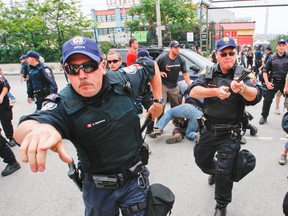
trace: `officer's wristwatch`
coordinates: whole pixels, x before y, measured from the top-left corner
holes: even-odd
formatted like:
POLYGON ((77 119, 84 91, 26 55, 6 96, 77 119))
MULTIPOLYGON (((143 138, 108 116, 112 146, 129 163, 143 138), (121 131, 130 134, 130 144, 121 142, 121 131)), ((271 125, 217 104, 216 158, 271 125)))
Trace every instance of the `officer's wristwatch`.
POLYGON ((153 103, 154 102, 162 104, 164 103, 164 99, 162 98, 158 98, 160 99, 153 99, 153 103))

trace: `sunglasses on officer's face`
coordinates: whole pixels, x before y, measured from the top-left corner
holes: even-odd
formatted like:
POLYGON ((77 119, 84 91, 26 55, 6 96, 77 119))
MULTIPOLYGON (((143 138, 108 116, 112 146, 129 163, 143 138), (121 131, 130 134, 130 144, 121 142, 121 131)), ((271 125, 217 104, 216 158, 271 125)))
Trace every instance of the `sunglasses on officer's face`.
POLYGON ((90 73, 97 70, 98 69, 101 62, 91 61, 89 62, 87 62, 80 65, 70 65, 68 64, 64 66, 64 70, 67 74, 71 75, 75 75, 79 74, 79 70, 81 69, 86 73, 90 73))
POLYGON ((237 53, 233 51, 231 51, 227 53, 226 52, 224 53, 220 53, 221 58, 222 57, 226 57, 227 55, 232 56, 233 56, 237 53))
POLYGON ((110 64, 113 62, 115 64, 121 60, 119 59, 116 59, 112 60, 107 60, 107 63, 110 64))

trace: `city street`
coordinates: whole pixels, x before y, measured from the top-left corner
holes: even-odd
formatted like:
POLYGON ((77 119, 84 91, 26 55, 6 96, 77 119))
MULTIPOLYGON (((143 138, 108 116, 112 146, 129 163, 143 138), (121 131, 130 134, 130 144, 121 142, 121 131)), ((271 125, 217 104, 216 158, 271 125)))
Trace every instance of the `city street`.
MULTIPOLYGON (((278 161, 286 140, 285 133, 280 126, 283 113, 282 97, 281 106, 281 115, 274 114, 275 103, 272 104, 268 122, 264 125, 258 125, 263 100, 255 106, 246 108, 254 117, 252 123, 258 127, 258 134, 254 137, 250 136, 249 131, 245 136, 248 144, 242 145, 242 149, 249 149, 257 158, 256 168, 241 181, 234 184, 232 202, 227 209, 227 216, 282 216, 282 203, 284 196, 288 189, 287 174, 287 165, 279 166, 278 161)), ((22 168, 10 176, 4 177, 0 176, 0 203, 1 215, 10 216, 77 216, 84 215, 84 207, 81 193, 67 175, 68 167, 56 154, 50 151, 47 155, 47 162, 46 171, 42 173, 32 173, 28 164, 24 164, 20 160, 18 147, 14 147, 13 150, 22 168)), ((214 186, 210 186, 207 181, 208 177, 195 165, 193 153, 194 142, 184 139, 180 144, 168 145, 164 142, 172 133, 173 126, 171 122, 159 138, 153 139, 147 136, 145 140, 150 146, 152 151, 149 162, 150 178, 150 183, 161 183, 168 187, 174 192, 176 199, 172 212, 172 216, 213 216, 215 204, 214 195, 214 186)), ((16 127, 21 116, 33 112, 36 104, 27 104, 26 83, 20 83, 19 75, 6 75, 11 87, 11 91, 17 100, 13 107, 14 116, 13 123, 16 127)), ((67 84, 63 74, 55 74, 60 91, 67 84)), ((70 142, 65 141, 67 152, 76 159, 74 147, 70 142)), ((1 171, 5 168, 6 164, 1 159, 0 164, 1 171)))

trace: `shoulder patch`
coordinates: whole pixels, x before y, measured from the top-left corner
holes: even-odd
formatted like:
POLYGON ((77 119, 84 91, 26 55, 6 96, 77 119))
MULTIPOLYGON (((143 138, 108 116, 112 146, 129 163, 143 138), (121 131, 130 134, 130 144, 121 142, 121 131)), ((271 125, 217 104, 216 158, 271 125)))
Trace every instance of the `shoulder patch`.
POLYGON ((137 70, 138 69, 143 67, 139 64, 133 64, 127 67, 122 68, 123 71, 130 74, 135 74, 137 70))
POLYGON ((46 111, 55 109, 57 106, 57 104, 53 102, 49 102, 45 104, 41 109, 41 110, 46 111))
POLYGON ((60 98, 58 94, 52 93, 53 94, 49 94, 48 97, 47 95, 45 99, 52 101, 56 101, 59 97, 60 98))
POLYGON ((2 84, 5 80, 3 75, 1 73, 0 76, 0 82, 2 82, 2 84))
POLYGON ((45 70, 44 70, 47 75, 47 76, 51 77, 51 70, 49 68, 45 68, 45 70))

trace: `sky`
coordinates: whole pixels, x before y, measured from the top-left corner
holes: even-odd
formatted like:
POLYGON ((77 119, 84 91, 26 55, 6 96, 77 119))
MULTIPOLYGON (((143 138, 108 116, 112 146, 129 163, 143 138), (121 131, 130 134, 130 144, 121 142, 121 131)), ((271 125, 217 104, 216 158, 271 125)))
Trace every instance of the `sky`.
MULTIPOLYGON (((267 34, 288 34, 288 26, 287 22, 288 18, 288 6, 284 7, 269 7, 268 12, 268 21, 267 34), (280 24, 283 23, 283 25, 280 24)), ((235 13, 235 18, 247 17, 251 17, 251 21, 256 21, 255 34, 265 34, 265 25, 266 7, 255 7, 253 8, 248 8, 228 9, 235 13)), ((82 0, 82 9, 85 14, 89 14, 92 9, 106 9, 106 0, 82 0)), ((193 0, 194 4, 198 0, 193 0)))
MULTIPOLYGON (((269 7, 267 34, 288 34, 288 23, 287 25, 288 17, 288 6, 283 7, 269 7)), ((255 34, 265 34, 265 24, 266 8, 262 7, 255 7, 253 8, 248 8, 228 9, 235 13, 235 18, 248 17, 252 17, 251 21, 256 21, 255 34)), ((91 12, 91 9, 107 9, 106 4, 106 0, 81 0, 82 4, 81 5, 81 9, 85 15, 90 16, 91 12)), ((194 3, 198 2, 200 0, 190 0, 194 3)), ((3 2, 7 3, 11 0, 3 0, 3 2)), ((108 1, 116 2, 119 0, 109 0, 108 1)), ((21 2, 25 0, 17 0, 21 2)), ((133 0, 125 0, 128 2, 133 0)), ((134 1, 140 1, 136 0, 134 1)))
MULTIPOLYGON (((284 7, 269 7, 268 10, 268 18, 267 33, 270 34, 288 34, 288 27, 287 23, 288 17, 288 6, 284 7)), ((266 8, 259 7, 259 8, 234 9, 230 10, 229 8, 229 10, 235 13, 235 17, 239 18, 242 17, 251 17, 252 21, 256 21, 255 33, 261 34, 265 34, 266 8)))

